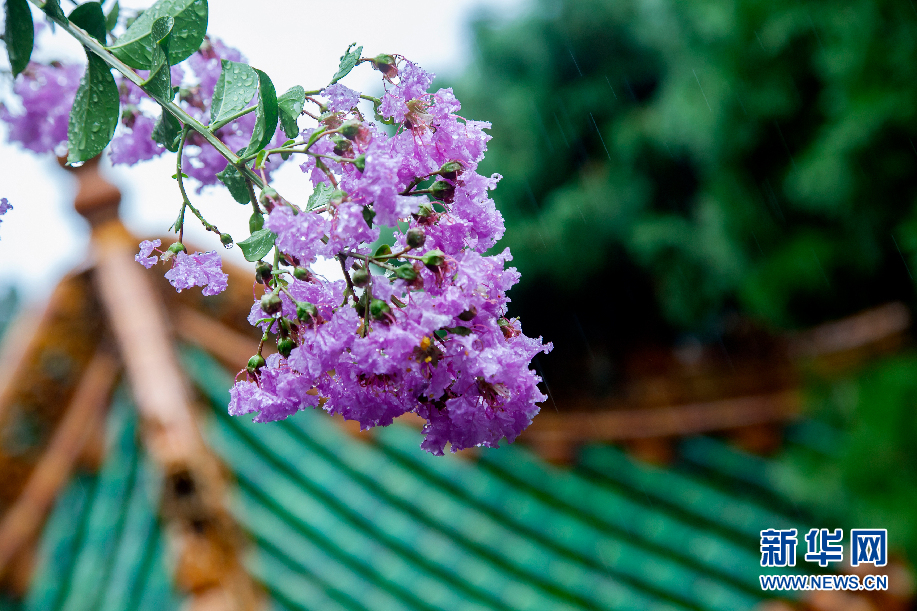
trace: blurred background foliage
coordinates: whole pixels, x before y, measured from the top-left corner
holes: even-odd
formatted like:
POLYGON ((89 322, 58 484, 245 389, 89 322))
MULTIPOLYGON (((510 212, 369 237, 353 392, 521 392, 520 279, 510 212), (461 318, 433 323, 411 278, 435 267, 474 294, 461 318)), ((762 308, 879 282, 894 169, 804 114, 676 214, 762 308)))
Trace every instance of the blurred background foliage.
MULTIPOLYGON (((538 363, 553 390, 612 394, 627 356, 647 344, 667 346, 696 342, 726 346, 739 318, 768 336, 810 326, 896 299, 914 307, 913 271, 917 269, 917 78, 917 7, 894 0, 799 1, 537 0, 532 11, 511 23, 483 16, 475 21, 473 66, 454 84, 461 93, 464 117, 493 121, 491 148, 479 171, 504 175, 494 197, 507 222, 507 234, 497 247, 510 246, 523 280, 512 292, 511 314, 522 316, 527 333, 553 340, 556 350, 538 363)), ((827 514, 884 527, 917 558, 917 452, 912 441, 917 433, 917 356, 907 352, 836 380, 809 380, 812 413, 836 426, 835 461, 813 464, 791 457, 780 483, 827 514)))
POLYGON ((917 87, 912 64, 917 51, 917 12, 910 3, 893 1, 803 2, 796 0, 687 3, 643 0, 540 0, 532 13, 510 24, 481 18, 474 25, 475 56, 472 67, 459 82, 465 117, 492 120, 494 137, 481 171, 504 175, 495 197, 509 227, 500 247, 510 246, 524 280, 514 293, 529 332, 573 337, 587 327, 591 341, 618 353, 636 338, 666 341, 688 332, 707 339, 722 333, 724 320, 737 311, 771 330, 811 325, 895 299, 914 300, 909 268, 917 268, 917 147, 917 87))

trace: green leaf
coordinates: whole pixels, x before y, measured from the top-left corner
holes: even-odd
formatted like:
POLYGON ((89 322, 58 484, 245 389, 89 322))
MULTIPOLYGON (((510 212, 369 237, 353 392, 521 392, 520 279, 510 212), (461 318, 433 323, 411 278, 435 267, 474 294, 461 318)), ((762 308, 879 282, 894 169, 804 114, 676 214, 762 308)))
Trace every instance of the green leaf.
POLYGON ((341 56, 338 70, 332 79, 330 84, 334 84, 347 75, 355 67, 361 56, 362 50, 362 46, 357 47, 354 51, 351 52, 351 48, 357 44, 353 43, 348 46, 347 50, 343 56, 341 56))
POLYGON ((313 131, 306 143, 306 147, 309 147, 316 141, 327 131, 327 127, 323 125, 313 131))
POLYGON ((256 112, 256 121, 251 140, 245 154, 250 154, 261 150, 271 141, 275 134, 279 117, 278 102, 274 86, 270 78, 262 71, 255 69, 259 79, 258 98, 258 106, 256 112))
POLYGON ((173 96, 170 68, 168 61, 168 52, 174 21, 172 17, 168 16, 157 19, 154 23, 151 32, 152 39, 156 42, 156 46, 153 50, 149 75, 142 85, 144 89, 152 95, 167 100, 171 100, 173 96))
POLYGON ((4 38, 10 63, 14 77, 21 73, 27 66, 34 46, 34 27, 30 8, 27 0, 6 0, 5 7, 5 27, 4 38))
MULTIPOLYGON (((280 153, 281 157, 284 161, 288 160, 292 154, 293 153, 287 152, 284 152, 280 153)), ((288 147, 293 144, 295 143, 295 141, 291 139, 289 139, 283 143, 282 147, 288 147)))
POLYGON ((71 109, 68 128, 68 163, 84 162, 98 155, 110 142, 120 117, 119 108, 119 96, 117 86, 108 66, 104 61, 93 53, 88 53, 89 64, 82 78, 71 109))
POLYGON ((445 330, 449 332, 457 335, 464 336, 470 335, 473 331, 469 328, 464 326, 458 326, 454 327, 446 327, 445 330))
POLYGON ((215 175, 226 186, 234 200, 241 204, 246 204, 250 202, 250 196, 247 185, 244 178, 235 166, 228 164, 225 169, 215 175))
POLYGON ((274 245, 277 235, 267 229, 260 229, 252 234, 249 238, 237 243, 247 261, 254 262, 264 257, 271 249, 274 245))
POLYGON ((59 0, 47 0, 42 8, 43 11, 50 17, 66 22, 67 20, 66 16, 60 6, 59 0))
POLYGON ((331 195, 334 190, 331 185, 324 183, 320 183, 318 186, 314 187, 313 191, 308 200, 307 205, 307 210, 311 210, 325 206, 330 200, 331 195))
POLYGON ((169 112, 163 109, 162 113, 153 130, 151 136, 154 141, 162 145, 171 152, 177 152, 180 140, 180 136, 182 127, 180 122, 169 112))
POLYGON ((303 110, 305 101, 305 91, 303 87, 298 85, 291 88, 278 98, 278 104, 280 116, 280 122, 285 133, 288 138, 295 138, 299 133, 297 121, 303 110))
POLYGON ((120 12, 120 7, 119 2, 120 1, 116 0, 114 4, 106 17, 105 22, 106 30, 110 33, 116 26, 118 21, 118 17, 120 12))
POLYGON ((226 60, 222 60, 221 64, 222 70, 214 90, 211 106, 211 125, 223 120, 244 109, 254 97, 258 90, 258 78, 255 70, 246 64, 226 60))
POLYGON ((153 24, 162 17, 170 17, 174 18, 173 39, 169 45, 168 64, 173 65, 178 64, 199 49, 206 33, 208 17, 208 7, 207 0, 159 0, 145 11, 129 26, 127 30, 109 49, 117 57, 130 66, 136 69, 148 69, 151 64, 154 49, 156 44, 152 36, 153 24))
POLYGON ((69 16, 69 21, 73 24, 81 28, 104 45, 106 42, 106 36, 105 17, 100 2, 86 2, 73 10, 69 16))

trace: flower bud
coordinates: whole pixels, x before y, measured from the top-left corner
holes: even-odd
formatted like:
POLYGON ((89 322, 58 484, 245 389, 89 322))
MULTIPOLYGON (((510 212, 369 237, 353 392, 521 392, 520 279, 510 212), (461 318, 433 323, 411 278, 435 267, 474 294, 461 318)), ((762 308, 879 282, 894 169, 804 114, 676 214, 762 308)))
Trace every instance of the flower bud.
POLYGON ((293 274, 297 280, 306 281, 310 279, 311 275, 308 269, 300 266, 294 267, 293 274))
POLYGON ((422 256, 422 263, 429 268, 436 268, 443 264, 445 260, 445 253, 438 249, 428 251, 428 252, 422 256))
POLYGON ((473 320, 477 314, 477 308, 473 306, 469 309, 464 311, 458 315, 458 318, 463 321, 466 322, 473 320))
POLYGON ((316 317, 317 317, 317 310, 315 306, 308 302, 297 302, 296 307, 296 313, 297 317, 300 321, 305 322, 316 317))
POLYGON ((279 194, 276 190, 269 186, 265 186, 262 190, 258 198, 260 203, 265 204, 266 201, 270 200, 274 200, 279 198, 279 194))
POLYGON ((265 359, 259 354, 256 354, 249 359, 246 369, 253 377, 266 363, 265 359))
POLYGON ((272 277, 272 264, 263 261, 259 261, 256 265, 255 278, 257 283, 261 283, 264 284, 270 281, 272 277))
POLYGON ((463 165, 457 161, 451 161, 442 165, 437 173, 444 178, 451 180, 455 180, 457 177, 464 169, 463 165))
POLYGON ((331 193, 329 197, 329 204, 336 206, 342 203, 347 198, 347 193, 339 189, 334 189, 331 193))
POLYGON ((418 248, 424 245, 426 239, 425 232, 422 228, 416 227, 409 229, 406 235, 406 245, 411 248, 418 248))
POLYGON ((252 214, 249 220, 249 225, 250 233, 254 233, 263 228, 264 222, 264 218, 260 211, 252 214))
POLYGON ((261 298, 260 303, 261 309, 266 313, 270 315, 280 312, 282 309, 282 302, 279 296, 273 293, 267 293, 261 298))
POLYGON ((177 254, 181 252, 187 252, 187 250, 181 242, 175 242, 168 247, 167 251, 173 254, 177 254))
POLYGON ((279 353, 285 358, 289 357, 292 349, 296 347, 296 342, 291 338, 287 337, 280 340, 277 345, 279 353))
POLYGON ((355 119, 351 119, 344 122, 339 129, 342 136, 343 136, 349 140, 354 140, 360 132, 361 122, 355 119))
POLYGON ((381 320, 391 313, 391 309, 385 301, 378 299, 372 299, 370 303, 370 314, 374 319, 381 320))
POLYGON ((349 140, 339 134, 334 134, 329 138, 334 145, 333 151, 337 156, 342 156, 346 153, 352 150, 352 145, 349 140))
POLYGON ((220 236, 221 243, 227 248, 233 246, 233 240, 230 234, 226 233, 221 233, 220 236))
POLYGON ((395 277, 409 282, 413 282, 419 276, 412 266, 408 265, 402 265, 395 270, 395 277))
POLYGON ((365 154, 361 154, 354 159, 353 163, 356 168, 361 172, 365 171, 366 159, 365 154))
POLYGON ((374 68, 380 71, 388 78, 393 78, 397 73, 395 58, 387 54, 379 54, 371 60, 374 68))
POLYGON ((454 198, 455 187, 451 183, 444 181, 436 181, 430 188, 433 197, 444 202, 452 202, 454 198))
POLYGON ((421 218, 427 218, 434 214, 434 210, 430 202, 424 202, 419 205, 419 208, 417 216, 421 218))
POLYGON ((371 278, 369 271, 364 268, 360 268, 352 273, 351 278, 353 285, 360 287, 366 286, 370 282, 371 278))

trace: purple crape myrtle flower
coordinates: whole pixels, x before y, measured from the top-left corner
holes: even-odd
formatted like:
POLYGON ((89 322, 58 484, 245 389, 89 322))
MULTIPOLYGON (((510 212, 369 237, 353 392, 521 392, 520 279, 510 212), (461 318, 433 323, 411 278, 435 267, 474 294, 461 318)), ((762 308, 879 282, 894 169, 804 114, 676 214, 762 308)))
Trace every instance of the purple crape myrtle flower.
MULTIPOLYGON (((249 166, 266 184, 279 164, 296 155, 314 190, 308 205, 289 203, 267 187, 252 203, 251 232, 263 227, 274 234, 271 265, 262 260, 256 264, 256 278, 265 295, 250 308, 249 323, 277 339, 277 355, 252 357, 231 391, 230 414, 251 414, 258 423, 280 420, 304 409, 317 407, 360 423, 361 428, 385 426, 406 412, 424 418, 422 449, 438 455, 475 446, 496 447, 504 440, 511 443, 531 422, 545 397, 531 363, 536 354, 551 351, 551 344, 524 335, 519 321, 507 318, 508 290, 520 279, 508 250, 488 255, 504 234, 504 222, 490 195, 501 176, 483 176, 476 171, 487 150, 490 124, 460 117, 461 106, 451 89, 430 90, 434 76, 400 56, 380 55, 369 63, 384 72, 385 91, 374 110, 391 129, 367 119, 358 107, 362 94, 338 82, 306 97, 303 115, 313 119, 287 148, 285 131, 277 129, 266 149, 286 148, 249 166), (321 257, 337 259, 345 278, 328 280, 312 268, 321 257), (380 234, 394 237, 379 247, 380 234)), ((35 151, 52 151, 67 140, 67 116, 83 67, 31 65, 13 87, 27 108, 24 116, 0 107, 0 118, 10 123, 10 138, 35 151)), ((179 90, 174 100, 191 116, 207 125, 211 118, 211 100, 225 60, 244 62, 242 54, 216 39, 209 39, 171 75, 179 90)), ((118 79, 122 123, 109 149, 112 163, 132 164, 155 157, 166 149, 151 139, 161 111, 143 101, 146 95, 129 81, 118 79)), ((228 279, 216 252, 162 252, 160 240, 142 241, 135 260, 148 269, 163 259, 172 264, 165 276, 177 291, 200 286, 205 296, 224 292, 228 279)), ((217 183, 228 161, 196 131, 188 132, 179 168, 200 187, 217 183)), ((259 115, 249 113, 213 131, 231 151, 247 149, 259 115)), ((10 208, 7 200, 0 200, 0 215, 10 208)), ((221 234, 222 243, 232 245, 232 236, 221 234)), ((249 246, 268 238, 263 231, 249 246)))
POLYGON ((303 265, 308 265, 314 263, 318 255, 324 253, 325 249, 321 239, 327 233, 329 223, 323 216, 310 212, 301 212, 296 215, 291 208, 284 206, 276 206, 266 219, 265 227, 278 235, 275 244, 284 252, 294 257, 303 265))
POLYGON ((140 114, 133 118, 131 127, 123 127, 115 136, 109 146, 109 156, 113 164, 121 164, 132 165, 161 155, 166 149, 153 140, 152 136, 155 125, 155 120, 147 116, 140 114))
POLYGON ((456 114, 461 108, 451 89, 428 93, 433 76, 404 60, 383 97, 378 112, 399 125, 392 135, 364 119, 355 107, 359 94, 336 84, 322 92, 329 101, 319 126, 302 132, 313 153, 301 166, 316 187, 330 189, 327 203, 311 212, 276 206, 265 221, 286 261, 307 267, 320 256, 337 257, 348 272, 347 281, 332 283, 313 273, 276 287, 270 315, 257 300, 248 319, 264 331, 282 334, 286 358, 273 357, 260 367, 248 370, 232 390, 231 414, 254 413, 260 422, 280 418, 311 405, 359 422, 362 429, 390 424, 397 416, 410 412, 425 418, 423 449, 436 454, 477 446, 495 447, 504 439, 511 443, 531 422, 545 396, 538 388, 540 379, 530 367, 532 358, 552 346, 524 335, 517 320, 507 320, 508 291, 519 279, 508 249, 491 257, 483 255, 504 235, 503 219, 489 196, 501 176, 482 177, 476 170, 486 151, 489 123, 466 120, 456 114), (395 239, 389 250, 372 251, 368 246, 379 237, 378 225, 392 227, 395 239), (316 130, 323 128, 342 134, 330 139, 316 130))
POLYGON ((158 255, 152 255, 153 249, 158 249, 161 245, 161 240, 157 239, 152 241, 144 240, 139 244, 140 249, 139 253, 135 256, 135 261, 141 264, 147 269, 149 269, 158 262, 158 255))
POLYGON ((332 112, 348 112, 359 104, 360 96, 359 92, 351 89, 340 83, 336 83, 322 90, 321 95, 328 98, 327 109, 332 112))
POLYGON ((208 296, 219 294, 227 288, 228 275, 222 271, 222 260, 214 250, 206 253, 197 252, 192 255, 182 252, 176 254, 172 269, 164 275, 178 292, 196 286, 201 286, 203 295, 208 296))
POLYGON ((40 153, 51 152, 61 153, 60 146, 67 141, 69 114, 84 69, 81 65, 61 64, 43 65, 32 62, 14 83, 13 90, 21 99, 24 110, 22 114, 12 112, 5 106, 0 106, 0 118, 10 126, 8 136, 9 142, 17 142, 27 149, 40 153))
MULTIPOLYGON (((5 197, 0 200, 0 216, 4 215, 9 211, 13 209, 13 207, 5 197)), ((2 223, 2 219, 0 219, 0 223, 2 223)))

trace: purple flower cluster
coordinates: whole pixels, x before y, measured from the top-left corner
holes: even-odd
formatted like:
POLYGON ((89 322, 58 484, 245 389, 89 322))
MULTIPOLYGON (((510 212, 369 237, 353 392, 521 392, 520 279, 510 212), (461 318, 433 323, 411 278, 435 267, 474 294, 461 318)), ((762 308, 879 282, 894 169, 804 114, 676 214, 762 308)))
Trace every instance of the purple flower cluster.
POLYGON ((175 260, 172 269, 164 275, 178 292, 196 286, 203 287, 202 295, 211 296, 221 293, 227 288, 228 275, 223 272, 221 266, 222 262, 220 257, 214 250, 206 253, 197 252, 191 255, 184 252, 179 252, 174 256, 175 260))
MULTIPOLYGON (((317 122, 289 143, 280 129, 266 148, 276 150, 254 169, 265 184, 250 221, 252 239, 242 245, 252 260, 274 250, 273 265, 259 260, 255 278, 265 294, 254 303, 248 320, 267 336, 276 335, 278 353, 263 359, 260 348, 231 390, 230 414, 254 414, 258 422, 281 420, 302 409, 318 407, 360 423, 362 429, 387 425, 402 414, 413 413, 425 419, 423 449, 437 455, 476 446, 496 447, 503 438, 511 442, 532 422, 544 397, 529 363, 552 345, 523 335, 518 320, 507 319, 508 290, 519 280, 509 250, 486 256, 504 234, 504 221, 489 195, 502 177, 476 172, 487 148, 489 123, 464 119, 451 88, 429 92, 434 76, 401 57, 381 55, 366 61, 383 73, 386 90, 379 100, 336 83, 305 97, 306 114, 317 122), (304 157, 301 167, 315 189, 308 206, 295 206, 268 187, 271 170, 295 154, 304 157), (310 269, 321 257, 339 260, 345 279, 328 280, 310 269), (393 230, 393 243, 379 246, 380 227, 393 230), (370 113, 393 130, 367 119, 370 113)), ((74 66, 31 66, 14 85, 27 110, 22 116, 0 108, 0 118, 11 124, 10 138, 37 152, 58 149, 67 139, 67 115, 82 69, 74 66)), ((188 254, 179 242, 161 252, 161 240, 143 241, 135 260, 148 269, 160 261, 172 264, 165 276, 178 291, 198 286, 206 296, 225 291, 228 280, 216 251, 188 254)), ((172 67, 172 82, 181 87, 176 101, 192 116, 206 124, 222 60, 244 61, 240 53, 210 38, 181 66, 172 67)), ((112 162, 131 164, 158 156, 166 149, 151 139, 160 113, 150 114, 140 89, 122 78, 119 82, 123 122, 109 148, 112 162)), ((186 140, 180 169, 202 186, 214 183, 228 161, 193 130, 186 140)), ((257 116, 249 112, 214 133, 233 151, 249 145, 257 116)), ((183 203, 227 246, 233 243, 191 205, 182 187, 183 203)), ((0 200, 0 215, 11 207, 0 200)))
POLYGON ((546 399, 537 386, 540 379, 528 366, 535 355, 552 347, 522 334, 518 321, 505 318, 508 300, 505 292, 519 280, 508 249, 495 256, 483 255, 503 235, 503 220, 488 194, 501 177, 480 175, 475 171, 486 150, 488 123, 464 120, 456 114, 460 107, 450 88, 428 94, 433 75, 404 60, 377 108, 382 117, 399 125, 393 136, 366 120, 356 107, 359 94, 337 83, 323 91, 325 111, 318 126, 303 133, 305 141, 322 129, 327 131, 309 147, 312 154, 302 166, 316 188, 334 188, 327 205, 313 210, 299 209, 282 200, 270 201, 265 227, 274 232, 282 263, 298 270, 274 269, 262 279, 266 295, 253 306, 249 322, 277 336, 279 352, 262 362, 256 355, 231 391, 230 414, 257 413, 255 421, 273 421, 318 404, 327 411, 359 422, 363 429, 386 425, 408 411, 425 418, 423 449, 435 454, 476 446, 496 447, 502 438, 512 442, 539 411, 537 403, 546 399), (346 280, 330 281, 306 270, 319 257, 337 257, 346 271, 346 280), (378 238, 378 224, 395 229, 395 244, 374 252, 368 245, 378 238))
POLYGON ((78 65, 55 64, 45 65, 32 62, 14 83, 13 91, 22 101, 24 112, 16 114, 4 106, 0 106, 0 119, 9 125, 8 138, 10 142, 17 142, 27 149, 40 153, 47 152, 64 153, 61 147, 66 144, 69 114, 84 68, 78 65))
MULTIPOLYGON (((0 118, 11 126, 8 139, 36 152, 54 152, 59 155, 65 154, 69 113, 84 69, 82 65, 57 63, 49 65, 31 63, 22 76, 16 79, 14 89, 25 109, 23 113, 16 113, 0 105, 0 118)), ((151 138, 160 113, 155 104, 145 106, 140 103, 146 96, 141 89, 125 78, 116 74, 121 104, 121 123, 108 148, 111 163, 131 165, 160 156, 167 150, 151 138)), ((171 67, 172 84, 181 87, 177 101, 190 115, 206 124, 209 120, 212 94, 221 72, 221 60, 246 61, 240 52, 215 38, 207 38, 198 52, 191 55, 185 64, 171 67)), ((186 174, 198 181, 198 192, 203 186, 217 184, 216 174, 226 167, 227 161, 200 136, 193 132, 184 151, 183 166, 186 174)), ((248 144, 255 121, 255 114, 249 114, 217 130, 216 134, 233 150, 239 150, 248 144)), ((277 155, 266 167, 267 175, 284 161, 277 155)), ((282 131, 277 131, 272 147, 285 141, 282 131)))
MULTIPOLYGON (((185 252, 179 252, 173 256, 172 252, 161 253, 164 262, 170 258, 174 259, 173 267, 164 275, 178 292, 196 286, 204 287, 202 293, 207 296, 219 294, 227 288, 228 275, 222 271, 222 260, 215 251, 204 253, 199 252, 189 255, 185 252)), ((134 260, 149 269, 159 261, 159 255, 152 255, 153 251, 158 249, 161 245, 161 240, 157 239, 152 241, 144 240, 140 243, 140 249, 134 260)))

